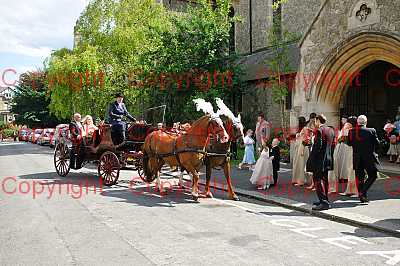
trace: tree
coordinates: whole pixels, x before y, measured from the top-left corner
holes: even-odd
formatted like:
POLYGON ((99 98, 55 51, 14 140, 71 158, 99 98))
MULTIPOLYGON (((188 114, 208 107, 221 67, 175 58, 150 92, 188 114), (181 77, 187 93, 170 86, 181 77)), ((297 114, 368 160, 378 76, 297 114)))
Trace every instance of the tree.
POLYGON ((47 95, 47 90, 45 85, 46 79, 46 73, 40 70, 36 72, 28 72, 21 74, 18 85, 15 89, 15 94, 12 101, 11 110, 12 113, 16 114, 15 119, 15 123, 22 125, 26 125, 29 127, 55 127, 61 121, 51 114, 48 108, 50 101, 47 95))
POLYGON ((48 63, 49 77, 69 77, 70 82, 57 82, 49 83, 51 99, 50 109, 59 117, 67 117, 75 111, 102 116, 115 91, 123 91, 131 112, 138 114, 147 106, 167 105, 168 121, 193 119, 194 107, 190 99, 197 97, 229 97, 240 82, 238 67, 232 67, 228 56, 229 32, 233 18, 229 17, 229 9, 231 5, 229 0, 217 0, 214 7, 206 0, 199 0, 194 8, 189 7, 184 15, 169 11, 153 0, 123 0, 119 1, 93 0, 79 18, 76 29, 81 37, 79 45, 71 53, 53 54, 48 63), (79 82, 79 73, 87 73, 104 73, 104 82, 101 89, 92 85, 93 78, 88 83, 84 81, 78 90, 71 85, 79 82), (185 84, 188 76, 193 80, 185 84), (223 84, 221 75, 225 75, 223 84), (77 97, 83 101, 76 101, 77 97))

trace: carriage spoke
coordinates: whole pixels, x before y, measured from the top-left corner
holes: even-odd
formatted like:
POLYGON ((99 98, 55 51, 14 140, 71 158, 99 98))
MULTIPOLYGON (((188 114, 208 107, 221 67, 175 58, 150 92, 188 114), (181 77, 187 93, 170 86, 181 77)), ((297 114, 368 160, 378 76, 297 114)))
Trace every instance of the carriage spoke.
POLYGON ((64 165, 61 161, 60 168, 60 172, 63 176, 64 172, 65 174, 64 169, 64 165))
POLYGON ((100 158, 98 166, 98 171, 99 175, 103 180, 105 185, 112 185, 116 183, 118 179, 119 175, 120 166, 118 157, 113 153, 110 151, 106 151, 100 158))

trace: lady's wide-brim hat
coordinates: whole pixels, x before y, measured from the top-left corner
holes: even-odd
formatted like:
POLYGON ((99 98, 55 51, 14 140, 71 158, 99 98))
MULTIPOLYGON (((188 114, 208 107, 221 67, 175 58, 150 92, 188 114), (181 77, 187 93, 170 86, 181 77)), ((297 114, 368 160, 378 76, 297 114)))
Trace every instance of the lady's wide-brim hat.
POLYGON ((117 92, 115 95, 116 98, 120 97, 124 97, 122 93, 121 92, 117 92))

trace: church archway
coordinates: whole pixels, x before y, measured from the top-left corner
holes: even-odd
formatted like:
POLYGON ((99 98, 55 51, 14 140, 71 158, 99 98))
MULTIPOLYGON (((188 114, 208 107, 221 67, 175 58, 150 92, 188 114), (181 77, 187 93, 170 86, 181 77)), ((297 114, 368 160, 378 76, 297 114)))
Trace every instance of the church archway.
POLYGON ((346 91, 342 96, 340 103, 340 115, 356 115, 363 114, 367 115, 369 127, 370 126, 378 129, 378 132, 383 133, 382 129, 387 119, 393 120, 398 112, 398 109, 400 105, 400 69, 392 64, 384 61, 376 61, 361 70, 358 77, 353 80, 346 91))
MULTIPOLYGON (((364 79, 373 77, 372 69, 386 69, 385 75, 378 77, 382 83, 386 82, 386 84, 389 82, 397 88, 390 88, 394 91, 400 91, 400 75, 399 71, 400 67, 400 40, 392 36, 379 33, 362 33, 345 41, 335 49, 331 53, 325 60, 318 72, 318 78, 314 80, 312 97, 316 102, 329 106, 338 111, 330 117, 337 122, 332 124, 339 125, 339 120, 340 112, 344 113, 344 101, 349 102, 347 95, 350 88, 355 89, 354 83, 366 82, 364 79), (389 76, 390 80, 387 80, 387 71, 391 71, 389 76)), ((392 107, 382 110, 381 106, 376 106, 378 110, 388 116, 389 114, 392 107)), ((369 103, 362 103, 368 105, 365 110, 368 115, 368 108, 374 104, 369 101, 369 103)), ((373 95, 371 98, 371 92, 366 92, 370 99, 373 100, 373 95)), ((368 82, 362 86, 368 87, 368 82)), ((361 113, 351 113, 358 116, 361 113)), ((363 110, 353 110, 361 112, 363 110)), ((380 122, 383 119, 379 118, 380 122)))

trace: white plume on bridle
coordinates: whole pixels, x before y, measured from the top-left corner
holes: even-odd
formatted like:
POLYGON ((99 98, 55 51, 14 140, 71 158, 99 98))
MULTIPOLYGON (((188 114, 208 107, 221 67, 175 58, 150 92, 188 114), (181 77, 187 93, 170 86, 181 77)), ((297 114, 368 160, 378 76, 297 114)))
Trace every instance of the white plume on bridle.
POLYGON ((234 125, 241 124, 241 122, 240 113, 237 118, 235 116, 231 110, 225 105, 222 99, 218 98, 215 99, 217 105, 219 109, 217 112, 220 115, 224 115, 232 120, 234 125))
POLYGON ((227 133, 223 123, 219 115, 220 115, 218 112, 216 113, 215 114, 214 109, 211 103, 206 101, 205 100, 201 98, 198 98, 193 100, 193 101, 196 105, 197 112, 198 111, 202 111, 206 114, 212 115, 211 116, 211 120, 213 120, 217 122, 218 124, 222 129, 224 134, 224 138, 222 138, 227 140, 220 141, 223 143, 229 140, 229 136, 227 133))
POLYGON ((198 98, 193 100, 193 101, 196 105, 197 112, 198 111, 202 111, 206 114, 212 115, 210 116, 215 119, 215 118, 219 117, 219 114, 214 112, 214 109, 211 103, 206 101, 205 100, 201 98, 198 98))

